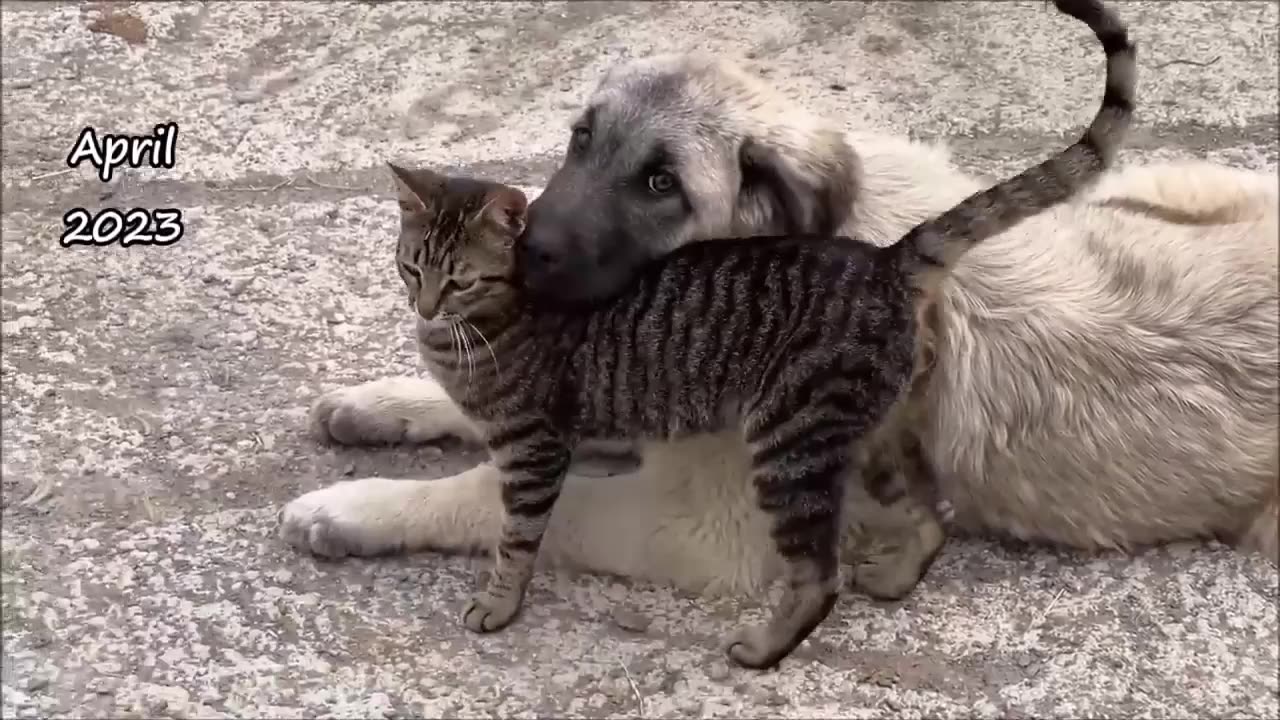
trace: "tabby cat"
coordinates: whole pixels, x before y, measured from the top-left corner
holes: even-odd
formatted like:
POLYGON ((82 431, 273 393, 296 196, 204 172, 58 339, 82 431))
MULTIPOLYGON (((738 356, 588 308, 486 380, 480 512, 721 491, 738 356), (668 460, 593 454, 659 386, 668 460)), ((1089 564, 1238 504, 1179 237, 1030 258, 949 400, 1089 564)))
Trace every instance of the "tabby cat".
POLYGON ((850 238, 817 241, 799 236, 710 241, 688 244, 646 267, 622 294, 593 308, 551 307, 521 290, 515 245, 524 227, 527 200, 519 190, 496 183, 392 166, 402 212, 397 260, 411 305, 417 309, 422 352, 433 375, 481 430, 496 465, 503 473, 504 527, 487 587, 466 604, 461 619, 469 630, 488 633, 508 625, 519 610, 545 529, 574 447, 585 441, 652 437, 666 439, 738 426, 752 454, 751 476, 761 508, 773 517, 772 537, 785 564, 786 592, 764 626, 742 626, 730 639, 726 653, 740 666, 771 667, 791 652, 827 616, 837 598, 840 518, 845 473, 858 471, 856 446, 894 413, 918 366, 917 313, 931 291, 964 252, 976 243, 1077 194, 1109 166, 1132 121, 1136 53, 1123 24, 1096 0, 1057 0, 1058 9, 1089 24, 1107 53, 1107 78, 1101 109, 1080 140, 1057 155, 917 226, 892 247, 880 248, 850 238))

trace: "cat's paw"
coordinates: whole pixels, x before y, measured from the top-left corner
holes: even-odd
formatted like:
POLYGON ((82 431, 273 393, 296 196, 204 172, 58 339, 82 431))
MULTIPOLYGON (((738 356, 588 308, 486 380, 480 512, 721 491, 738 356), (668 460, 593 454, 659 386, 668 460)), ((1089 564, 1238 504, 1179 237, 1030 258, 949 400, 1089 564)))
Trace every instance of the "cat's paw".
POLYGON ((775 666, 788 654, 789 650, 780 644, 766 625, 750 625, 738 627, 728 638, 725 651, 730 660, 740 666, 752 669, 765 669, 775 666))
POLYGON ((463 625, 470 631, 478 633, 487 633, 499 630, 511 623, 522 605, 522 596, 514 593, 496 593, 486 590, 469 599, 463 609, 461 617, 463 625))
POLYGON ((311 433, 321 441, 354 446, 377 446, 399 444, 419 444, 450 437, 474 443, 477 432, 450 400, 439 385, 429 380, 412 378, 385 378, 380 380, 326 392, 313 403, 308 417, 311 433))
POLYGON ((366 478, 359 480, 339 483, 301 496, 286 504, 279 514, 279 536, 295 548, 322 557, 334 559, 350 556, 372 556, 399 552, 404 543, 402 516, 407 493, 411 492, 413 481, 400 481, 382 478, 366 478))

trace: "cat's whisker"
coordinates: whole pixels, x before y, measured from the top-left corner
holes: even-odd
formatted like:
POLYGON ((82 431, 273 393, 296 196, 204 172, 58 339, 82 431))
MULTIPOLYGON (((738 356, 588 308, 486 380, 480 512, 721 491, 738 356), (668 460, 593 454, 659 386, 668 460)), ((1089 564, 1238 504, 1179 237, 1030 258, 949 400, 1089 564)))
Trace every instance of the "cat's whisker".
POLYGON ((500 377, 501 374, 498 362, 494 351, 486 336, 471 322, 464 320, 469 329, 473 331, 481 338, 489 352, 494 365, 496 375, 500 377))
POLYGON ((462 369, 462 332, 457 323, 452 320, 449 323, 449 345, 453 345, 453 372, 456 373, 462 369))
POLYGON ((474 358, 472 350, 472 345, 469 336, 465 331, 466 329, 465 320, 460 317, 458 318, 459 336, 463 342, 465 352, 467 361, 467 385, 469 390, 474 374, 474 358))

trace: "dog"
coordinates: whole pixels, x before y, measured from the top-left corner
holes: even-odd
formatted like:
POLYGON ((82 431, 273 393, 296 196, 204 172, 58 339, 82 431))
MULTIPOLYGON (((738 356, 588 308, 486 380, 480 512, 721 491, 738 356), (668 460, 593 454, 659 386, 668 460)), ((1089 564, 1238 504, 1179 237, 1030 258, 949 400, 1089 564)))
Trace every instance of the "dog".
MULTIPOLYGON (((1278 206, 1274 177, 1199 161, 1120 168, 1079 201, 1039 215, 965 256, 926 317, 936 340, 911 439, 921 445, 957 528, 1079 548, 1132 550, 1152 543, 1216 536, 1277 562, 1280 512, 1278 206)), ((608 70, 578 120, 609 138, 607 155, 565 160, 529 210, 530 284, 577 301, 605 295, 643 261, 693 239, 779 232, 783 200, 802 204, 810 232, 855 235, 884 245, 982 186, 956 169, 942 147, 845 128, 810 114, 732 62, 693 53, 633 60, 608 70), (651 212, 614 188, 652 160, 655 147, 677 174, 686 199, 681 211, 651 212), (744 164, 739 152, 745 141, 770 149, 768 173, 744 164)), ((641 466, 603 480, 570 473, 542 546, 543 563, 673 584, 690 591, 714 594, 759 592, 781 570, 768 542, 766 520, 750 498, 745 446, 733 435, 643 445, 641 466)), ((445 479, 412 481, 370 478, 333 485, 295 498, 281 512, 281 534, 301 550, 332 557, 418 550, 488 552, 502 528, 498 473, 485 464, 445 479)), ((475 432, 429 378, 389 378, 325 394, 312 406, 311 423, 319 437, 345 444, 417 443, 449 435, 475 441, 475 432)), ((846 544, 857 584, 876 597, 902 596, 914 585, 945 538, 934 511, 910 493, 889 507, 850 493, 846 544)))

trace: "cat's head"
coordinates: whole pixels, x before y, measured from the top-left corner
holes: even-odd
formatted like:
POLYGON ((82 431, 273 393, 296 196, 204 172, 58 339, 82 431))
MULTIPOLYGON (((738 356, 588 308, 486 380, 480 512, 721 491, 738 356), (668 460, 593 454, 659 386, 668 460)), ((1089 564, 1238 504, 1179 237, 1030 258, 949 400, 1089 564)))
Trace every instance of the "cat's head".
POLYGON ((398 270, 408 292, 409 303, 424 320, 447 322, 456 317, 476 319, 505 311, 516 296, 516 241, 526 224, 527 201, 521 190, 486 180, 444 176, 427 169, 408 169, 388 163, 396 183, 401 220, 397 253, 398 270))

